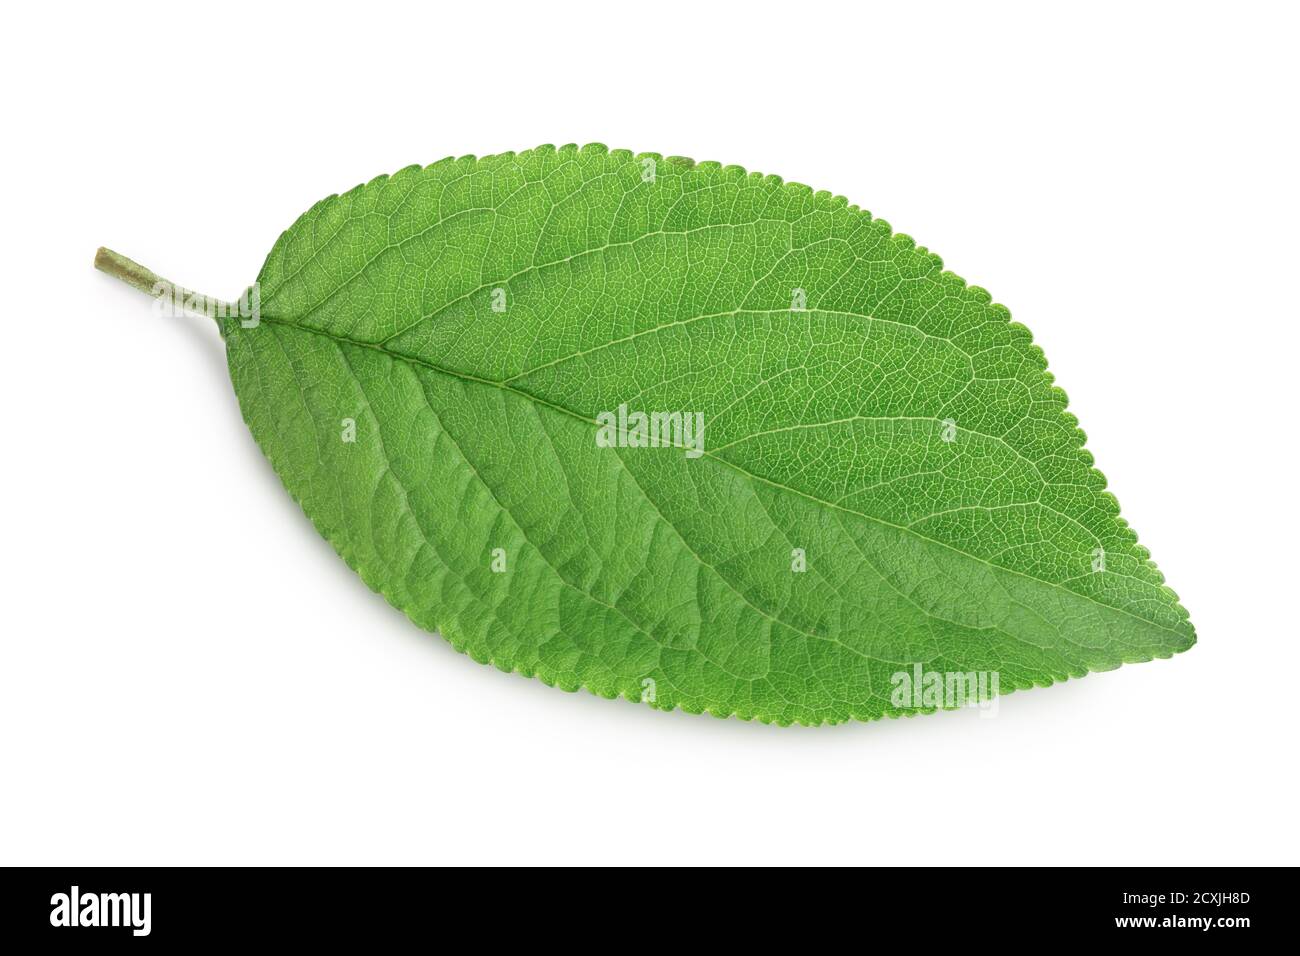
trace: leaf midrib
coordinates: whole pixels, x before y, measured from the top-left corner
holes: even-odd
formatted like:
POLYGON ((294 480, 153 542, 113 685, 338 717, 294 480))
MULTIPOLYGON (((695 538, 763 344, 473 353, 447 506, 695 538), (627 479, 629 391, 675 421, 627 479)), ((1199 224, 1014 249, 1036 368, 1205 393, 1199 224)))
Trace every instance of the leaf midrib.
MULTIPOLYGON (((1188 636, 1183 628, 1167 626, 1061 585, 998 565, 946 542, 928 536, 906 526, 822 499, 809 493, 756 474, 705 449, 701 457, 734 470, 748 479, 804 498, 816 504, 864 519, 942 548, 999 572, 1014 575, 1037 584, 1058 590, 1109 611, 1123 615, 1143 624, 1184 638, 1188 636)), ((393 360, 420 367, 459 380, 487 386, 512 393, 537 405, 541 405, 588 425, 599 425, 595 419, 511 385, 440 366, 421 358, 390 350, 383 345, 359 340, 340 334, 278 318, 263 315, 259 321, 319 336, 331 341, 378 352, 393 360)))

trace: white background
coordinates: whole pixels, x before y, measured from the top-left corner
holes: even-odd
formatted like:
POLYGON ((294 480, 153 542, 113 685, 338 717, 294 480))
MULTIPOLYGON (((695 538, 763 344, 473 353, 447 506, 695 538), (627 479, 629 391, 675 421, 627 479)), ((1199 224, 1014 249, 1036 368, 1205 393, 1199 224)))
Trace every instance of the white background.
POLYGON ((1300 642, 1296 622, 1297 324, 1296 17, 1282 5, 978 5, 617 3, 389 7, 369 0, 355 8, 281 5, 11 6, 4 44, 2 443, 3 587, 0 622, 0 862, 54 864, 507 862, 738 863, 1300 863, 1295 808, 1300 642), (820 729, 774 727, 657 711, 557 690, 476 664, 412 625, 349 572, 285 493, 242 424, 211 323, 156 317, 146 297, 92 270, 94 249, 104 243, 185 285, 231 297, 252 281, 277 235, 316 200, 382 173, 448 156, 587 141, 733 163, 846 195, 928 246, 1032 328, 1127 516, 1191 612, 1200 640, 1187 654, 1003 698, 996 720, 970 712, 820 729))

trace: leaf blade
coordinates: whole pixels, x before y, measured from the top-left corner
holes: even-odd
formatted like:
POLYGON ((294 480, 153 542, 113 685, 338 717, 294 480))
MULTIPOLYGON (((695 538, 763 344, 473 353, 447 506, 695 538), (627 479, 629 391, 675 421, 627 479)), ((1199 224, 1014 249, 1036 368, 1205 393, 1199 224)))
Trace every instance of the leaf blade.
POLYGON ((345 558, 394 604, 474 657, 563 686, 636 699, 652 679, 658 706, 814 724, 911 712, 889 703, 891 675, 916 663, 944 671, 999 670, 1004 691, 1174 653, 1195 641, 1185 613, 1123 521, 1029 335, 981 291, 942 271, 937 259, 841 199, 731 168, 570 147, 412 168, 318 204, 278 241, 261 274, 263 329, 226 328, 232 377, 250 427, 291 491, 345 558), (600 449, 592 439, 596 415, 628 401, 647 409, 705 411, 708 441, 698 461, 665 449, 600 449), (363 437, 350 446, 332 438, 350 410, 363 437), (504 576, 489 571, 488 554, 501 546, 512 566, 504 576), (1106 550, 1106 571, 1086 574, 1093 544, 1106 550), (809 572, 790 573, 790 553, 807 551, 809 572), (806 290, 807 312, 790 312, 794 288, 806 290), (946 420, 959 422, 960 441, 942 440, 946 420), (491 290, 504 289, 507 310, 492 311, 491 290), (655 181, 643 180, 645 158, 656 161, 655 181))

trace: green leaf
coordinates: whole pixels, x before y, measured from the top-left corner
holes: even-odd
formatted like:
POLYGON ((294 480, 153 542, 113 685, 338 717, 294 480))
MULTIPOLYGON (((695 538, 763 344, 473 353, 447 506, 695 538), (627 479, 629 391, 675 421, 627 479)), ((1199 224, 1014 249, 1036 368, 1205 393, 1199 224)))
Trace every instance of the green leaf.
POLYGON ((782 724, 876 719, 961 703, 919 692, 952 675, 994 674, 1001 693, 1181 652, 1196 641, 1188 616, 1124 520, 1030 334, 982 290, 943 270, 940 259, 843 198, 740 169, 587 145, 414 166, 320 202, 279 239, 259 275, 260 323, 223 320, 231 376, 247 423, 288 489, 343 558, 395 606, 475 659, 566 689, 782 724), (658 423, 670 446, 636 447, 636 412, 684 415, 658 423), (703 417, 703 441, 686 428, 703 417))

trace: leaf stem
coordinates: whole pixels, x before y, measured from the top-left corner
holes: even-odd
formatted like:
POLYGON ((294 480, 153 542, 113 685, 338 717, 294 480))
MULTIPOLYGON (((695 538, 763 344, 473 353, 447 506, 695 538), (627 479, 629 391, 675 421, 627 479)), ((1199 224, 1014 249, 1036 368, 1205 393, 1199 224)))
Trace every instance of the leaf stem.
POLYGON ((161 277, 146 267, 106 247, 99 247, 94 262, 95 268, 122 281, 131 286, 152 296, 169 294, 176 303, 184 303, 193 299, 216 306, 216 314, 230 315, 235 306, 185 288, 161 277))

